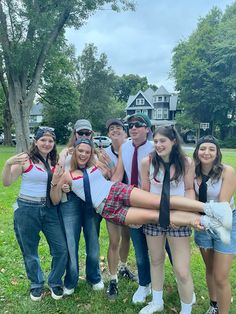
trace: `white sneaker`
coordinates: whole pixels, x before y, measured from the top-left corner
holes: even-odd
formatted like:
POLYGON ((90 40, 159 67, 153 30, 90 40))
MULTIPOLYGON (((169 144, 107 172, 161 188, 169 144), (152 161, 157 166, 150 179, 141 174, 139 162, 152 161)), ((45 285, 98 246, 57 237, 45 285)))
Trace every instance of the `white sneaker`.
POLYGON ((68 296, 73 294, 75 289, 74 288, 70 289, 69 289, 65 287, 63 289, 63 294, 64 296, 68 296))
POLYGON ((227 202, 218 202, 210 201, 209 203, 205 203, 204 206, 204 211, 208 216, 216 218, 225 228, 231 230, 232 228, 232 210, 229 203, 227 202))
POLYGON ((141 303, 145 302, 147 296, 151 294, 151 288, 150 284, 146 286, 141 286, 139 285, 138 289, 137 289, 132 298, 132 302, 135 304, 137 303, 141 303))
POLYGON ((104 288, 104 284, 102 280, 101 281, 97 283, 92 285, 92 289, 96 291, 103 290, 104 288))
POLYGON ((202 225, 204 226, 206 230, 210 232, 213 236, 217 236, 224 244, 230 244, 231 240, 231 235, 229 230, 227 229, 217 220, 214 218, 206 216, 208 215, 203 215, 200 220, 202 225))
POLYGON ((160 303, 156 303, 152 301, 148 305, 141 309, 142 310, 138 313, 141 314, 152 314, 156 312, 160 312, 163 311, 164 307, 164 303, 163 302, 159 304, 160 303))

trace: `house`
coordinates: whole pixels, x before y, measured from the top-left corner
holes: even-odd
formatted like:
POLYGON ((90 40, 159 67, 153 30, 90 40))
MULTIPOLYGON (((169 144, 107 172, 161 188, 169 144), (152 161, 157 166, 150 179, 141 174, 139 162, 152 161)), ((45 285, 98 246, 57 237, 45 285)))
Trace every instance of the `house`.
POLYGON ((35 104, 34 103, 31 109, 29 120, 29 125, 30 129, 33 129, 38 126, 42 122, 43 118, 43 104, 40 102, 39 102, 35 104))
POLYGON ((175 124, 175 115, 177 111, 177 103, 178 97, 176 94, 172 94, 167 91, 164 86, 160 86, 155 92, 153 89, 149 88, 144 92, 140 90, 136 95, 130 95, 127 103, 127 107, 125 109, 127 116, 140 112, 146 114, 150 119, 153 126, 167 125, 175 124))

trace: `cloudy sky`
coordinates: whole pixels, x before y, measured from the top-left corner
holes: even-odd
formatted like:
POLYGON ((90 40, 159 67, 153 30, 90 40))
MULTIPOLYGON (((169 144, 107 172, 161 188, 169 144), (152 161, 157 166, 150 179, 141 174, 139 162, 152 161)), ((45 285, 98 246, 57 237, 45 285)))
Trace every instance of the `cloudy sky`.
POLYGON ((148 82, 158 85, 156 86, 164 85, 170 93, 174 91, 174 81, 169 76, 171 65, 172 50, 181 39, 186 39, 196 29, 199 18, 205 16, 214 5, 224 11, 226 6, 233 3, 233 0, 137 0, 136 10, 133 12, 126 12, 116 13, 109 10, 105 10, 99 11, 88 20, 87 24, 78 30, 68 29, 66 35, 69 41, 75 45, 77 55, 80 55, 86 43, 94 43, 98 48, 99 53, 105 52, 108 57, 109 64, 118 75, 127 74, 135 74, 148 77, 148 82))

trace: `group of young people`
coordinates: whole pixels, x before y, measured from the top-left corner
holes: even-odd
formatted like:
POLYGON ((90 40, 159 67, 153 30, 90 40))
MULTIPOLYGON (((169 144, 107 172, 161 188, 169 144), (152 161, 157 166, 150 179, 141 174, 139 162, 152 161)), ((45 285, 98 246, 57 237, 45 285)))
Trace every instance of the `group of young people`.
POLYGON ((109 239, 108 258, 108 265, 110 276, 107 292, 108 298, 114 300, 118 295, 118 273, 132 280, 137 279, 127 266, 130 236, 134 245, 138 275, 138 288, 131 299, 133 303, 145 302, 148 295, 152 294, 152 301, 140 310, 140 314, 148 314, 162 311, 164 307, 163 289, 164 279, 165 249, 169 256, 176 279, 181 305, 181 314, 189 314, 192 310, 192 306, 196 301, 190 267, 190 245, 191 227, 195 228, 195 242, 199 246, 206 268, 206 279, 210 301, 210 306, 206 313, 211 314, 228 314, 230 309, 231 293, 229 275, 236 249, 236 215, 234 209, 233 195, 236 187, 236 176, 233 167, 222 164, 220 146, 213 136, 205 136, 198 141, 192 160, 183 153, 178 133, 173 126, 158 127, 155 131, 151 142, 151 122, 145 114, 137 113, 127 119, 130 140, 127 140, 124 123, 118 119, 110 119, 106 126, 112 145, 106 149, 96 149, 92 141, 93 131, 89 121, 83 119, 76 122, 68 145, 57 158, 54 129, 41 126, 36 133, 30 152, 19 154, 8 159, 3 170, 3 185, 8 186, 21 176, 22 182, 14 213, 14 229, 23 257, 28 278, 31 282, 30 295, 32 300, 41 300, 43 294, 44 276, 40 266, 38 253, 39 231, 43 232, 47 239, 52 257, 52 267, 48 279, 48 284, 54 299, 73 294, 79 278, 79 267, 78 254, 80 235, 83 228, 86 247, 86 278, 94 290, 100 290, 104 288, 99 267, 99 232, 101 219, 106 218, 109 239))

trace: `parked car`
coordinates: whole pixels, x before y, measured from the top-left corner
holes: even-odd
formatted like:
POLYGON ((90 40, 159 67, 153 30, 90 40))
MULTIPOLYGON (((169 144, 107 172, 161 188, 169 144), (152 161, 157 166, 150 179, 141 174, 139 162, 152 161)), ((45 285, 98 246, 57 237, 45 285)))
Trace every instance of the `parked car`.
POLYGON ((4 134, 1 134, 0 137, 0 144, 3 144, 4 140, 4 134))
POLYGON ((93 140, 95 147, 107 147, 111 145, 111 139, 109 137, 103 136, 95 136, 94 135, 93 140))

